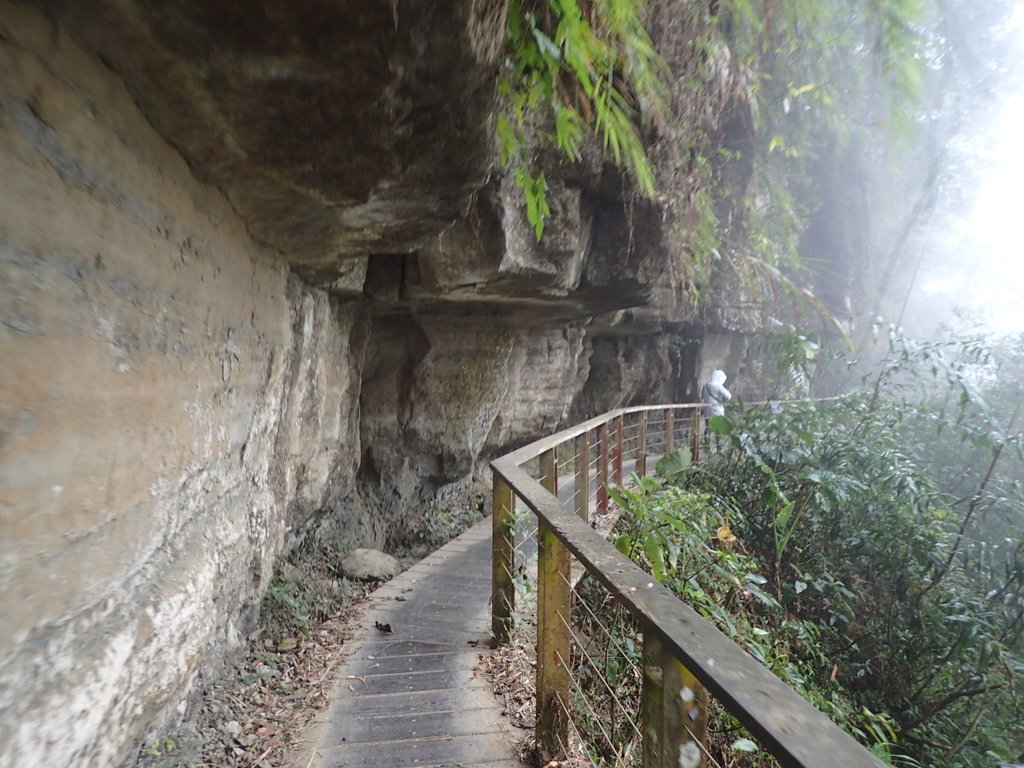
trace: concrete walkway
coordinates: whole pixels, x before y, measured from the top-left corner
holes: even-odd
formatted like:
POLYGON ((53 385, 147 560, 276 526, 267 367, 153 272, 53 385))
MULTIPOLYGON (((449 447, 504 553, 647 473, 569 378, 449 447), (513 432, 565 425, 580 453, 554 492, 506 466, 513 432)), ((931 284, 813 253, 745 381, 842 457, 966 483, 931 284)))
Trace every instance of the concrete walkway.
POLYGON ((471 766, 483 768, 519 768, 513 738, 521 739, 525 732, 515 730, 501 717, 502 702, 494 696, 481 672, 481 657, 489 653, 491 526, 489 517, 373 593, 359 628, 349 642, 354 650, 342 669, 329 706, 310 733, 296 765, 311 768, 413 768, 471 766))

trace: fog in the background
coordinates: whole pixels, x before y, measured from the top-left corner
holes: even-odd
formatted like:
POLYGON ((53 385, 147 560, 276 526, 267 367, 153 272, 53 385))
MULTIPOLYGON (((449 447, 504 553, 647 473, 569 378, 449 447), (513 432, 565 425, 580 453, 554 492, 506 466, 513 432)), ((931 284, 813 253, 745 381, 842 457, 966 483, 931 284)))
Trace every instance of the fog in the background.
POLYGON ((943 323, 965 324, 952 316, 958 310, 996 335, 1024 333, 1024 77, 1024 2, 1017 2, 1011 20, 1004 31, 1011 54, 1007 71, 984 106, 964 116, 962 128, 947 150, 953 172, 942 184, 960 188, 940 194, 935 211, 903 252, 900 285, 894 287, 899 299, 907 298, 902 323, 912 335, 931 336, 943 323))

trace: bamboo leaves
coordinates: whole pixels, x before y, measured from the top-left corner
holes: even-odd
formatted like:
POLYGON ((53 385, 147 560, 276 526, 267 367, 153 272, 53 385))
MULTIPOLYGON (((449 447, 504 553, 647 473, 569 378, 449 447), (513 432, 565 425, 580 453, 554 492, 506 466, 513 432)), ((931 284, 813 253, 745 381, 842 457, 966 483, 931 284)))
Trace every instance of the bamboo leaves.
POLYGON ((512 164, 516 182, 524 194, 527 217, 539 241, 550 213, 542 173, 535 173, 533 152, 544 145, 544 131, 538 140, 536 128, 553 117, 553 144, 573 162, 581 160, 581 147, 588 134, 597 137, 611 159, 631 173, 641 195, 654 197, 655 176, 639 129, 646 112, 661 108, 665 89, 662 78, 668 70, 656 51, 642 22, 642 3, 637 0, 600 0, 588 6, 586 15, 577 0, 514 0, 509 9, 507 29, 508 54, 499 89, 507 104, 506 113, 499 116, 497 131, 502 164, 512 164))

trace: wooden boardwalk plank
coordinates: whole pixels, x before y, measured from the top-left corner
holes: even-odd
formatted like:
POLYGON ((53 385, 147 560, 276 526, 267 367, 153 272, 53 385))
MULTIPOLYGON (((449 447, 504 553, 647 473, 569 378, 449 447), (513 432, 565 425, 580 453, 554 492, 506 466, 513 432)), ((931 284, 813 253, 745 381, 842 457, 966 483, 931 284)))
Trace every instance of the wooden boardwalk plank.
POLYGON ((376 743, 354 744, 350 746, 334 747, 325 752, 321 765, 327 768, 414 768, 430 765, 458 765, 474 766, 485 756, 497 756, 504 747, 505 736, 499 733, 453 736, 430 739, 414 739, 376 743))
POLYGON ((513 736, 521 737, 502 716, 503 703, 494 696, 480 670, 482 657, 488 653, 491 542, 490 520, 486 520, 376 591, 362 614, 358 633, 349 641, 354 650, 343 666, 328 709, 297 753, 296 765, 312 768, 359 768, 378 765, 390 768, 437 768, 463 765, 478 768, 519 768, 513 736), (385 634, 374 627, 378 623, 390 625, 392 631, 385 634))
POLYGON ((354 744, 388 742, 404 740, 476 735, 500 732, 500 724, 492 711, 485 709, 469 711, 460 710, 457 717, 453 717, 454 712, 442 712, 375 719, 371 722, 354 719, 332 724, 324 743, 325 749, 354 744))
POLYGON ((459 711, 463 706, 463 690, 411 691, 396 693, 361 695, 357 692, 353 692, 337 702, 336 712, 343 717, 348 718, 358 717, 367 718, 386 716, 398 716, 459 711))
POLYGON ((371 676, 349 680, 349 687, 356 696, 436 691, 452 689, 460 690, 472 687, 482 687, 486 684, 479 676, 476 670, 444 670, 440 671, 371 676))
POLYGON ((475 669, 478 665, 478 659, 459 650, 448 653, 436 653, 394 657, 366 659, 351 659, 346 668, 347 675, 366 676, 422 672, 429 672, 460 669, 475 669))

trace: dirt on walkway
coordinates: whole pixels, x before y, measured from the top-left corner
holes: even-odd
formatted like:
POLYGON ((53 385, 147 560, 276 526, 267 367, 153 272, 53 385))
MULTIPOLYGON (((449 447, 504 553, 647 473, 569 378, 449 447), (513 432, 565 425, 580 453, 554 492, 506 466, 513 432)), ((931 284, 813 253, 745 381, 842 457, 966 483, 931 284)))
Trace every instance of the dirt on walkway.
POLYGON ((186 720, 176 728, 149 736, 143 743, 131 767, 138 768, 281 768, 289 765, 286 758, 312 719, 326 707, 340 664, 348 650, 346 644, 353 632, 353 623, 367 597, 381 582, 354 583, 339 575, 330 564, 337 559, 311 548, 299 551, 280 567, 262 602, 260 623, 243 653, 214 680, 205 685, 192 703, 186 720))

